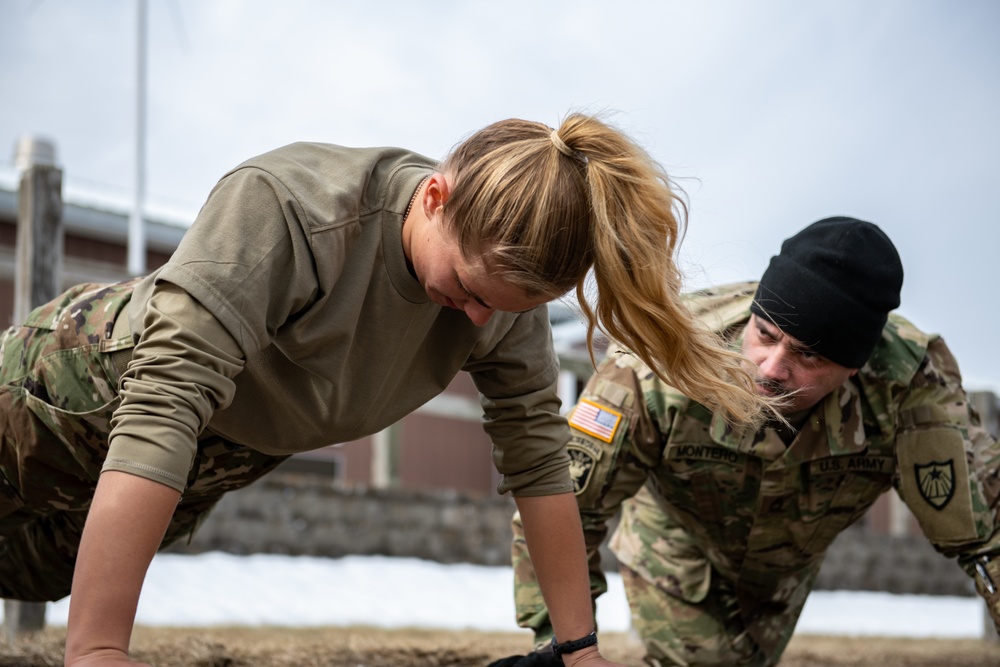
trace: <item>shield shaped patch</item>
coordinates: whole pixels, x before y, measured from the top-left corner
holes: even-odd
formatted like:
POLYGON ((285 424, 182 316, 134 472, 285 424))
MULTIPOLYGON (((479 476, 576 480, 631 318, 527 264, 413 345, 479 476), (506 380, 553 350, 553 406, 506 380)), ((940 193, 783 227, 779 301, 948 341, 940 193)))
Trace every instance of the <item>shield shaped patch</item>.
POLYGON ((593 457, 587 452, 581 449, 569 446, 567 449, 570 459, 569 469, 575 494, 578 495, 584 491, 589 483, 595 462, 593 457))
POLYGON ((922 465, 915 463, 914 467, 918 488, 921 495, 931 506, 938 510, 942 510, 950 501, 954 493, 954 468, 953 461, 949 459, 945 462, 932 462, 922 465))

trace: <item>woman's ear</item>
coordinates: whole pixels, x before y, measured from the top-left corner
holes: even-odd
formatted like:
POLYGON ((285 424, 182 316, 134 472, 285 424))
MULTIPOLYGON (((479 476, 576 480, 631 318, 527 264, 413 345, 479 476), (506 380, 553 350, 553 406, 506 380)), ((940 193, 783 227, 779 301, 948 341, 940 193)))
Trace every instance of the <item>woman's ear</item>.
POLYGON ((450 183, 448 178, 444 173, 436 172, 429 177, 427 186, 424 193, 422 203, 424 212, 428 219, 432 218, 444 205, 450 195, 450 183))

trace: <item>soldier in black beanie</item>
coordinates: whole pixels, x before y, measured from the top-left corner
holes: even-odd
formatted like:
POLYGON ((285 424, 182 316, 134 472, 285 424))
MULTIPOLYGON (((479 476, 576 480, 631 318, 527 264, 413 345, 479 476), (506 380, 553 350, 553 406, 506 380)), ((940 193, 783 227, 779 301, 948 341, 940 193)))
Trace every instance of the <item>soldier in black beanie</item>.
MULTIPOLYGON (((894 245, 877 225, 853 218, 833 217, 814 222, 785 241, 759 281, 719 287, 691 295, 689 307, 747 357, 761 394, 782 398, 786 425, 776 421, 756 431, 737 430, 720 414, 664 384, 626 350, 611 350, 569 414, 571 468, 591 563, 591 588, 595 597, 606 589, 599 552, 611 518, 620 510, 622 519, 610 545, 618 559, 636 630, 643 640, 650 665, 740 665, 770 667, 778 664, 832 541, 894 487, 936 549, 956 561, 975 582, 1000 633, 1000 448, 982 427, 963 390, 957 363, 940 336, 924 333, 894 311, 899 305, 904 270, 894 245)), ((518 623, 535 631, 536 650, 496 661, 491 667, 558 667, 559 638, 554 638, 515 516, 513 554, 518 623)))

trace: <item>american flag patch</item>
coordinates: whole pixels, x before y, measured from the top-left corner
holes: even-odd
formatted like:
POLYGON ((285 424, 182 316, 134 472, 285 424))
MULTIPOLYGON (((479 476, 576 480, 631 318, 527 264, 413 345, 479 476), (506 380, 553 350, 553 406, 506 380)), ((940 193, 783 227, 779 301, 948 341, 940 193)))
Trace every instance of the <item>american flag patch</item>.
POLYGON ((621 413, 616 412, 586 399, 581 399, 575 408, 569 419, 570 426, 609 443, 611 442, 622 417, 621 413))

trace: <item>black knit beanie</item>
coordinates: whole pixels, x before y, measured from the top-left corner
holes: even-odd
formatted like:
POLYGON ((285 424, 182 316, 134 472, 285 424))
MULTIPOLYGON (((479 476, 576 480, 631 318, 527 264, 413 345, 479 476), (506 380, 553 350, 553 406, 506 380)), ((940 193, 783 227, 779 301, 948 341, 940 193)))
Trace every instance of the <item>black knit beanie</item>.
POLYGON ((752 312, 774 323, 782 332, 795 338, 817 353, 845 367, 860 368, 867 362, 879 340, 889 312, 899 306, 903 274, 902 264, 894 245, 882 230, 874 224, 848 217, 831 217, 814 223, 783 242, 780 253, 772 258, 761 280, 751 308, 752 312))

